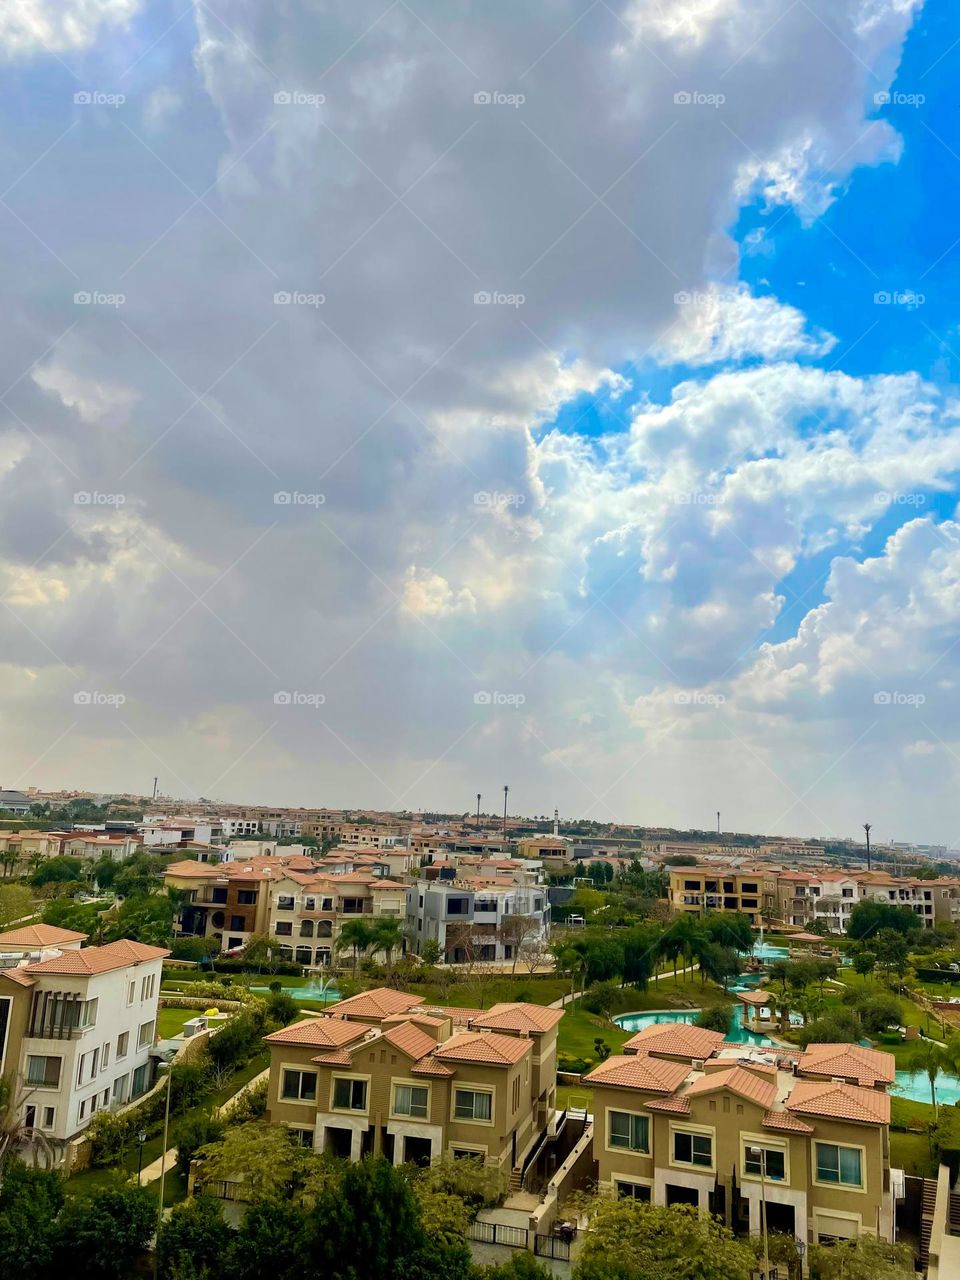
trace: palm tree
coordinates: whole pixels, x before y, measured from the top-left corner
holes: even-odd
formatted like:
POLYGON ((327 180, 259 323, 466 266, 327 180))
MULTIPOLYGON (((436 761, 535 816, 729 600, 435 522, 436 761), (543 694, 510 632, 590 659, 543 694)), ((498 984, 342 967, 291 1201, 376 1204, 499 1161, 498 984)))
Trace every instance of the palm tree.
POLYGON ((388 916, 382 916, 373 924, 371 945, 374 953, 384 951, 387 971, 391 969, 393 952, 403 944, 405 935, 403 928, 397 918, 388 916))
POLYGON ((930 1083, 932 1103, 935 1117, 937 1113, 936 1088, 936 1079, 940 1072, 950 1065, 947 1052, 942 1047, 932 1040, 923 1040, 911 1056, 911 1064, 915 1070, 922 1070, 926 1072, 930 1083))
POLYGON ((374 940, 374 931, 364 920, 350 920, 343 925, 335 944, 335 949, 339 951, 349 948, 353 948, 353 970, 355 976, 361 954, 365 953, 370 947, 374 940))
POLYGON ((33 1125, 28 1125, 20 1117, 26 1115, 26 1103, 34 1090, 15 1089, 9 1078, 0 1078, 0 1184, 7 1162, 20 1152, 27 1151, 32 1155, 31 1164, 44 1169, 53 1168, 56 1161, 54 1149, 49 1137, 33 1125))

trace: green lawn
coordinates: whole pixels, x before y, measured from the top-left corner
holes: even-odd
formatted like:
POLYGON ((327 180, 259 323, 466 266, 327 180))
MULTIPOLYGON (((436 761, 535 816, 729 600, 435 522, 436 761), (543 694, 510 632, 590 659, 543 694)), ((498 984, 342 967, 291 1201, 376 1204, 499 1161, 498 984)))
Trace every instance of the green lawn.
POLYGON ((169 1039, 178 1035, 182 1030, 184 1023, 198 1014, 196 1010, 171 1007, 170 1008, 159 1008, 157 1020, 157 1034, 159 1039, 169 1039))
POLYGON ((931 1154, 929 1139, 926 1134, 917 1134, 892 1131, 890 1135, 890 1158, 892 1167, 903 1169, 907 1175, 922 1177, 936 1176, 936 1163, 931 1154))

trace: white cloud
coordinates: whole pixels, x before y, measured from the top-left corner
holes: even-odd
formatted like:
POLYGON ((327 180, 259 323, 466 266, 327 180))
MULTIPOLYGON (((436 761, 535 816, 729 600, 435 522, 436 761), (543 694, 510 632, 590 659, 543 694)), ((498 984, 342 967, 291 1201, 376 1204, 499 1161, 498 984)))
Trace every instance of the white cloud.
POLYGON ((139 12, 142 0, 6 0, 0 11, 0 51, 12 57, 65 53, 86 49, 94 42, 103 27, 123 27, 139 12))
POLYGON ((835 346, 836 340, 831 334, 808 332, 806 318, 800 311, 769 296, 757 297, 744 284, 728 290, 715 285, 702 292, 679 292, 677 318, 665 335, 657 351, 658 359, 665 363, 673 361, 695 365, 733 361, 752 356, 773 360, 803 355, 811 357, 824 356, 835 346))
POLYGON ((75 410, 81 421, 87 424, 98 423, 102 421, 122 422, 140 397, 139 392, 110 382, 89 377, 52 359, 46 365, 39 365, 31 371, 31 379, 40 388, 55 395, 66 408, 75 410))

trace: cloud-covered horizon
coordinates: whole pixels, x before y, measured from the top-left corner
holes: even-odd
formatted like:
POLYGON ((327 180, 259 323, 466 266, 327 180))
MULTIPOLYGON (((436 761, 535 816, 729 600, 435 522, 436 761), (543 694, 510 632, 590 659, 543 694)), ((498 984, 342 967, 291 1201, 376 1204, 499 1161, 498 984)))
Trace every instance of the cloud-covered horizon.
POLYGON ((800 226, 821 225, 863 172, 898 171, 904 140, 873 103, 893 82, 920 0, 694 0, 605 4, 292 3, 276 13, 248 0, 138 4, 131 0, 16 0, 0 26, 5 131, 0 226, 8 296, 0 358, 0 774, 4 783, 146 791, 156 773, 165 792, 255 802, 460 810, 509 782, 518 810, 683 826, 706 826, 718 807, 729 829, 847 835, 868 814, 883 835, 956 841, 949 795, 960 749, 951 694, 960 675, 960 535, 952 518, 960 454, 950 382, 896 366, 844 371, 857 338, 744 279, 739 214, 748 207, 800 226))

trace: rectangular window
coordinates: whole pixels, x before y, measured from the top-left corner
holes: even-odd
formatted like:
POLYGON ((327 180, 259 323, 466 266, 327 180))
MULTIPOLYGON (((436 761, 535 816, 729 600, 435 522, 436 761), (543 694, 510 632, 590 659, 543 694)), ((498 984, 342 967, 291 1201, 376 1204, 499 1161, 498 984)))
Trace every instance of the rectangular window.
POLYGON ((612 1111, 609 1114, 609 1133, 608 1146, 616 1147, 649 1154, 649 1116, 612 1111))
POLYGON ((292 936, 293 926, 291 921, 283 921, 281 922, 277 922, 275 926, 275 932, 277 936, 286 937, 292 936))
POLYGON ((862 1166, 860 1149, 822 1143, 816 1143, 816 1177, 818 1181, 838 1184, 844 1186, 862 1187, 862 1166))
POLYGON ((762 1177, 781 1181, 785 1179, 785 1153, 783 1149, 765 1147, 755 1153, 748 1144, 745 1150, 744 1159, 744 1174, 756 1177, 762 1177))
POLYGON ((294 910, 294 900, 293 896, 283 895, 279 895, 277 899, 277 910, 291 911, 294 910))
POLYGON ((402 1085, 396 1085, 394 1095, 394 1114, 418 1118, 426 1118, 428 1113, 428 1091, 426 1087, 402 1085))
POLYGON ((82 1026, 85 1028, 93 1027, 96 1023, 98 1008, 98 998, 94 998, 86 1001, 83 1007, 83 1015, 82 1026))
POLYGON ((12 1004, 12 999, 8 997, 0 998, 0 1073, 2 1073, 4 1061, 6 1042, 12 1004))
POLYGON ((60 1080, 62 1059, 58 1057, 27 1055, 27 1065, 26 1082, 28 1086, 38 1087, 59 1088, 60 1080))
POLYGON ((245 930, 246 925, 244 917, 239 915, 231 915, 229 928, 233 931, 241 932, 245 930))
POLYGON ((366 1081, 339 1078, 334 1081, 333 1105, 335 1109, 342 1109, 365 1111, 366 1107, 367 1085, 366 1081))
POLYGON ((674 1147, 673 1158, 675 1163, 691 1165, 708 1168, 712 1166, 712 1136, 678 1131, 674 1133, 674 1147))
POLYGON ((147 1086, 149 1067, 146 1063, 135 1069, 132 1077, 131 1098, 139 1097, 145 1090, 147 1086))
POLYGON ((455 1118, 478 1121, 489 1121, 492 1117, 492 1094, 487 1092, 480 1092, 461 1089, 456 1089, 455 1094, 455 1118))
POLYGON ((651 1187, 646 1185, 618 1181, 615 1183, 617 1198, 631 1198, 646 1203, 651 1203, 651 1187))
POLYGON ((237 905, 255 905, 257 900, 257 892, 253 890, 239 890, 237 894, 237 905))
POLYGON ((127 1000, 126 1002, 128 1006, 133 1003, 135 996, 135 992, 136 984, 134 980, 129 983, 127 994, 127 1000))
POLYGON ((447 916, 462 916, 468 914, 469 902, 468 898, 451 898, 447 899, 447 916))
POLYGON ((109 1065, 110 1053, 110 1045, 108 1043, 103 1045, 101 1055, 101 1061, 100 1070, 102 1071, 107 1069, 109 1065))
POLYGON ((316 1097, 316 1073, 289 1069, 283 1071, 283 1077, 281 1097, 286 1100, 301 1101, 314 1101, 316 1097))
POLYGON ((117 1042, 116 1056, 118 1060, 124 1058, 128 1053, 129 1036, 129 1032, 124 1032, 119 1035, 117 1042))
POLYGON ((42 1109, 42 1118, 41 1127, 44 1129, 52 1129, 55 1124, 55 1107, 47 1106, 42 1109))
POLYGON ((138 1038, 138 1048, 142 1049, 152 1044, 154 1028, 154 1022, 150 1021, 141 1025, 139 1029, 138 1038))

